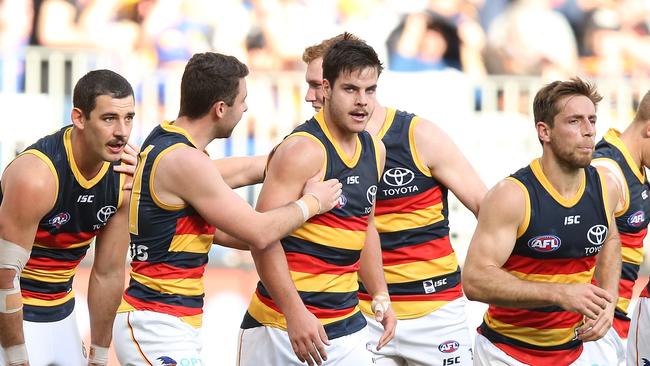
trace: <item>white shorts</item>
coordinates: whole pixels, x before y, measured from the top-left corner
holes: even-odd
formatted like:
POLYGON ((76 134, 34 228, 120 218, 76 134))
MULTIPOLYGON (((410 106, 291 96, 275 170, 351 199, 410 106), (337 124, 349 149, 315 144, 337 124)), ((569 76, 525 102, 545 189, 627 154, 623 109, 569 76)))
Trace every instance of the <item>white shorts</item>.
POLYGON ((631 320, 630 329, 628 334, 627 349, 627 366, 633 366, 639 365, 644 366, 650 364, 650 298, 640 297, 632 314, 630 314, 631 320))
POLYGON ((113 342, 120 365, 127 366, 172 365, 185 366, 200 366, 204 364, 200 356, 201 347, 200 336, 200 330, 195 328, 176 317, 166 314, 149 311, 132 311, 117 314, 113 328, 113 342))
POLYGON ((625 364, 626 352, 624 343, 614 328, 612 326, 604 337, 596 341, 584 342, 583 345, 583 355, 589 359, 592 366, 624 366, 625 364))
MULTIPOLYGON (((47 366, 51 365, 64 366, 87 366, 86 352, 78 329, 75 310, 65 318, 59 321, 51 322, 35 322, 23 321, 23 327, 29 359, 30 366, 47 366)), ((0 351, 0 365, 5 366, 3 358, 2 351, 0 351)))
MULTIPOLYGON (((299 361, 292 348, 287 332, 283 330, 267 326, 262 326, 253 328, 240 330, 237 366, 279 366, 298 365, 303 366, 306 364, 299 361)), ((363 328, 355 333, 330 340, 330 345, 325 347, 327 355, 327 361, 323 362, 323 366, 330 365, 352 365, 357 366, 372 365, 371 353, 366 350, 366 345, 368 338, 367 328, 363 328)))
MULTIPOLYGON (((481 334, 477 334, 474 349, 474 366, 538 366, 536 365, 528 365, 513 358, 500 349, 481 334)), ((591 362, 588 360, 583 350, 583 352, 577 360, 570 364, 570 366, 593 366, 591 362)))
POLYGON ((382 325, 366 315, 370 338, 368 348, 373 354, 373 362, 378 365, 391 366, 441 365, 466 366, 472 365, 472 342, 466 321, 465 306, 466 302, 465 298, 459 298, 420 318, 399 320, 396 329, 395 337, 379 351, 375 350, 383 331, 382 325))

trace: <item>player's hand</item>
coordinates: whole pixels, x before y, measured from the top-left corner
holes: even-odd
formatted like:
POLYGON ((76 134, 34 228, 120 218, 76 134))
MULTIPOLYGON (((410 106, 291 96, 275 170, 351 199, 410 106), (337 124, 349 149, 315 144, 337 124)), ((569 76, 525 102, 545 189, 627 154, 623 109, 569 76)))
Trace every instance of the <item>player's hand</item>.
POLYGON ((605 336, 611 327, 613 323, 616 304, 615 302, 608 302, 606 307, 600 314, 596 320, 585 318, 584 324, 577 329, 578 338, 584 342, 597 340, 605 336))
POLYGON ((336 179, 330 179, 326 181, 320 181, 322 175, 322 171, 320 171, 308 180, 305 184, 303 191, 303 195, 312 195, 317 198, 320 208, 318 212, 320 214, 328 211, 335 207, 342 192, 342 184, 336 179))
POLYGON ((382 348, 392 340, 395 334, 395 329, 397 324, 397 320, 392 307, 389 307, 382 315, 380 320, 377 312, 375 312, 375 318, 383 325, 384 331, 378 342, 376 349, 378 351, 382 348))
POLYGON ((125 182, 123 189, 126 190, 130 190, 132 187, 132 179, 131 179, 134 174, 136 167, 137 160, 138 148, 130 143, 126 143, 125 147, 121 156, 121 160, 123 164, 117 165, 114 167, 114 171, 118 173, 126 174, 128 179, 125 182))
POLYGON ((286 316, 287 322, 287 331, 294 352, 301 362, 306 362, 309 366, 322 365, 323 361, 327 360, 327 355, 325 349, 325 345, 329 345, 328 337, 320 321, 311 313, 307 309, 303 307, 303 309, 291 312, 291 314, 286 316))
POLYGON ((588 319, 596 321, 600 316, 602 312, 611 307, 616 302, 611 294, 605 290, 597 286, 590 284, 566 284, 558 294, 558 299, 557 303, 565 310, 582 314, 588 319))

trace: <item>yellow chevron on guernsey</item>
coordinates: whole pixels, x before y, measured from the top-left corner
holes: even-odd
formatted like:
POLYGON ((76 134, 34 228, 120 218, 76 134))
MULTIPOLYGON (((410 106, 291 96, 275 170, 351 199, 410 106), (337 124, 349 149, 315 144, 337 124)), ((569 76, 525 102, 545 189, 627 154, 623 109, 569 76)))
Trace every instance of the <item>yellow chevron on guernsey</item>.
POLYGON ((444 257, 427 261, 413 262, 384 267, 385 276, 387 283, 402 283, 425 279, 451 273, 457 269, 458 263, 455 253, 452 253, 444 257))
MULTIPOLYGON (((94 239, 95 238, 92 238, 85 241, 79 243, 69 244, 71 245, 65 247, 64 249, 71 249, 78 248, 90 245, 94 239)), ((34 247, 45 248, 51 248, 54 246, 40 243, 34 243, 33 245, 34 247)))
POLYGON ((292 233, 291 236, 314 243, 336 248, 352 250, 361 250, 365 241, 366 233, 365 231, 346 230, 338 228, 334 228, 322 225, 307 223, 292 233))
POLYGON ((29 279, 43 282, 54 283, 64 283, 68 281, 71 277, 75 275, 76 271, 76 267, 71 269, 65 270, 46 270, 29 268, 25 268, 21 274, 21 277, 29 279))
POLYGON ((211 234, 198 235, 194 234, 184 234, 180 235, 176 235, 172 240, 169 247, 169 252, 185 252, 203 254, 208 253, 211 247, 213 239, 213 235, 211 234))
POLYGON ((551 275, 535 274, 531 274, 523 273, 515 271, 509 271, 509 273, 519 278, 531 281, 546 282, 551 282, 564 284, 577 283, 589 283, 593 276, 594 272, 594 268, 590 269, 592 270, 568 274, 559 274, 551 275))
POLYGON ((23 304, 25 305, 38 306, 51 307, 66 303, 67 302, 74 297, 74 292, 72 290, 60 299, 52 300, 45 300, 34 298, 27 297, 23 297, 23 304))
POLYGON ((399 212, 390 214, 378 215, 375 218, 376 227, 379 232, 383 233, 395 231, 395 229, 403 230, 414 229, 418 228, 438 222, 444 219, 442 212, 443 206, 441 202, 427 208, 406 213, 399 212))
POLYGON ((634 264, 638 265, 642 263, 643 259, 643 248, 638 248, 622 247, 622 260, 625 262, 634 264))
POLYGON ((135 272, 131 272, 131 277, 141 284, 153 290, 166 294, 172 294, 186 296, 198 296, 204 294, 204 287, 202 279, 155 279, 135 272))
MULTIPOLYGON (((486 314, 484 320, 490 328, 499 332, 500 333, 517 340, 538 346, 547 347, 555 345, 560 345, 571 341, 575 336, 574 327, 568 328, 542 329, 512 325, 491 318, 486 314)), ((579 322, 575 325, 578 326, 579 322)))
MULTIPOLYGON (((257 294, 254 294, 250 304, 247 310, 252 317, 262 324, 284 330, 287 330, 286 319, 283 314, 276 311, 265 304, 258 298, 257 294)), ((322 325, 325 325, 339 321, 350 317, 350 315, 360 311, 358 306, 349 313, 343 316, 330 318, 320 318, 319 320, 322 325)))
POLYGON ((353 272, 341 275, 325 274, 314 275, 316 274, 290 271, 290 274, 295 285, 298 291, 311 292, 349 292, 358 290, 358 276, 357 272, 353 272))

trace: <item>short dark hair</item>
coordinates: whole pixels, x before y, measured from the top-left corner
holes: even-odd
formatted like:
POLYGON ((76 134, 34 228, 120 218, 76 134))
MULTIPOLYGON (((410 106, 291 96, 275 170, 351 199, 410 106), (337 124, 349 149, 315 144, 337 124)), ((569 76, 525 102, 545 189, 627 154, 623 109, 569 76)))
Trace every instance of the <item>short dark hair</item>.
POLYGON ((122 76, 110 70, 101 69, 88 72, 76 83, 73 93, 73 107, 81 110, 84 116, 88 118, 91 112, 96 107, 96 99, 98 96, 107 95, 113 98, 119 99, 134 96, 134 93, 131 84, 122 76))
POLYGON ((535 122, 543 121, 551 127, 554 125, 554 118, 560 111, 560 106, 557 105, 557 101, 566 96, 575 95, 580 95, 585 96, 590 99, 595 107, 602 100, 602 96, 597 91, 595 85, 589 83, 577 77, 575 77, 567 81, 555 81, 545 86, 536 93, 533 104, 533 110, 535 122))
POLYGON ((232 106, 238 93, 240 80, 248 75, 249 71, 246 65, 242 63, 235 57, 212 52, 194 54, 186 66, 182 78, 179 117, 183 116, 193 119, 201 118, 208 113, 213 104, 219 101, 225 102, 228 106, 232 106))
POLYGON ((341 73, 348 73, 361 70, 370 67, 375 68, 379 77, 384 67, 374 49, 363 41, 355 37, 349 33, 345 33, 344 39, 332 44, 326 51, 323 57, 323 79, 327 79, 333 87, 336 80, 341 73))

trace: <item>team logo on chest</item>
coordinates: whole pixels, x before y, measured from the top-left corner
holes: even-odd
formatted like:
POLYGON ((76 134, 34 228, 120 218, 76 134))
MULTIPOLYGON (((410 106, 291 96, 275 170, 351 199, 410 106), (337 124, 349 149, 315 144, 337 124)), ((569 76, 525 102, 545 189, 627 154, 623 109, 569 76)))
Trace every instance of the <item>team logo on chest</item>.
POLYGON ((561 240, 558 236, 552 235, 540 235, 542 236, 537 236, 530 239, 528 243, 529 248, 535 251, 544 253, 548 252, 552 252, 560 248, 561 244, 561 240))

